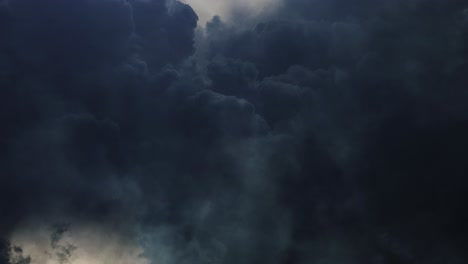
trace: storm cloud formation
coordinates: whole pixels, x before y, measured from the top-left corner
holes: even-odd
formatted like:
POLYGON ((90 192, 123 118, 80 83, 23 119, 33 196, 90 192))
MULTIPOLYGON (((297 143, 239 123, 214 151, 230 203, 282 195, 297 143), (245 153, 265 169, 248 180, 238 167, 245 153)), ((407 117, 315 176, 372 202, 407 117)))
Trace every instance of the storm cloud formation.
POLYGON ((288 0, 240 26, 236 24, 245 14, 238 10, 229 21, 215 16, 202 29, 197 27, 197 14, 187 5, 174 0, 2 0, 0 10, 0 264, 39 263, 159 263, 164 264, 203 263, 465 263, 468 232, 465 202, 467 198, 468 148, 468 78, 468 4, 460 0, 376 0, 288 0))

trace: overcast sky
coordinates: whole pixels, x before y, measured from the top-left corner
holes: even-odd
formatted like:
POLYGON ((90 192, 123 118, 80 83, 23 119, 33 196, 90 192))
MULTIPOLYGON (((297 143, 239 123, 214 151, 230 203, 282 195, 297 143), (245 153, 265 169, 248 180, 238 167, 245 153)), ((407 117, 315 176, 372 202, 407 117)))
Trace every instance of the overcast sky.
POLYGON ((0 0, 0 264, 340 264, 467 264, 468 182, 468 1, 461 0, 285 0, 280 3, 267 0, 189 0, 185 3, 163 0, 0 0), (206 24, 215 15, 221 16, 206 24))

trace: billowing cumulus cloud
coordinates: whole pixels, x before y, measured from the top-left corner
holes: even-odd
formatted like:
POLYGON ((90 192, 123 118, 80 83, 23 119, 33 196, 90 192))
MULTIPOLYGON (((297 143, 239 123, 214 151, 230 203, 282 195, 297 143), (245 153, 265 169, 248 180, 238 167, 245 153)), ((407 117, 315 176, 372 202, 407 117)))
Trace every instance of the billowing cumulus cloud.
POLYGON ((0 264, 130 263, 153 264, 212 263, 466 263, 466 214, 463 201, 467 199, 467 77, 468 5, 463 1, 394 1, 342 0, 234 1, 116 0, 3 0, 0 9, 0 264))

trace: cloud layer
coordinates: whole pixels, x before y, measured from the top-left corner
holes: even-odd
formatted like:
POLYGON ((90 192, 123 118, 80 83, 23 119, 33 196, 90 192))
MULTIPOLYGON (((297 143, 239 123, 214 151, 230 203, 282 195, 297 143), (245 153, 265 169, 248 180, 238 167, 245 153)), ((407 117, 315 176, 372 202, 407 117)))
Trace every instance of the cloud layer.
POLYGON ((196 30, 198 17, 189 5, 170 0, 41 0, 0 0, 0 264, 53 263, 216 263, 462 263, 466 262, 466 212, 463 201, 467 199, 467 79, 468 4, 457 0, 438 1, 342 0, 322 1, 288 0, 265 12, 261 5, 213 12, 227 15, 210 19, 205 28, 196 30), (242 19, 255 13, 259 15, 251 19, 242 19))

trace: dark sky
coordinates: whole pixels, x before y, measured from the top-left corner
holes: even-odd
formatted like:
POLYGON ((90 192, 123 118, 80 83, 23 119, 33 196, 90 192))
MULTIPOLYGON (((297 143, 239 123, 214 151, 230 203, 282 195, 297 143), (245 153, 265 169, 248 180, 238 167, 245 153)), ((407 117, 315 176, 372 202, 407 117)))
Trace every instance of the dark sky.
POLYGON ((190 6, 173 0, 0 0, 0 264, 337 264, 468 263, 468 86, 468 2, 457 0, 285 0, 264 12, 235 8, 203 24, 190 6))

